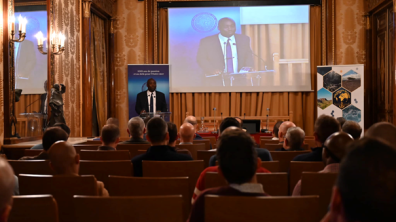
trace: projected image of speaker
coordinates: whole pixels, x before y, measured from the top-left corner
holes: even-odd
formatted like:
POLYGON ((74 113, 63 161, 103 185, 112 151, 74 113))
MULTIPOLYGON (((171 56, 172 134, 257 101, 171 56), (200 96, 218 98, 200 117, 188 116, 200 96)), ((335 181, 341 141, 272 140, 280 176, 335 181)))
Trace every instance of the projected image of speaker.
POLYGON ((261 132, 260 131, 260 120, 243 120, 243 129, 247 129, 246 130, 249 134, 253 134, 261 132))

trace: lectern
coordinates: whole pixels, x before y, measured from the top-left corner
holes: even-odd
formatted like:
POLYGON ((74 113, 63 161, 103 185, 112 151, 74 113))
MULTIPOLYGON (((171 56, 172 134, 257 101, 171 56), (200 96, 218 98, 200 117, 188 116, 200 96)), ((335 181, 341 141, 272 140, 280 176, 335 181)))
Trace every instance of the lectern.
POLYGON ((171 121, 170 120, 171 112, 148 112, 140 114, 140 118, 141 117, 144 119, 150 117, 150 118, 155 117, 159 117, 163 119, 167 122, 171 121))

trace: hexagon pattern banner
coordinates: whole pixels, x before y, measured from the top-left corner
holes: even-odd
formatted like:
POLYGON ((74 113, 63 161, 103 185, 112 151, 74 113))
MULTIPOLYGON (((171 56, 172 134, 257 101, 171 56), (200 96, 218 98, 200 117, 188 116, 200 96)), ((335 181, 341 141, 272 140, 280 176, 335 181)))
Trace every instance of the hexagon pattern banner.
POLYGON ((343 117, 347 120, 358 122, 360 126, 364 129, 364 65, 338 65, 334 66, 317 66, 317 115, 319 116, 323 114, 330 115, 336 118, 339 117, 343 117))

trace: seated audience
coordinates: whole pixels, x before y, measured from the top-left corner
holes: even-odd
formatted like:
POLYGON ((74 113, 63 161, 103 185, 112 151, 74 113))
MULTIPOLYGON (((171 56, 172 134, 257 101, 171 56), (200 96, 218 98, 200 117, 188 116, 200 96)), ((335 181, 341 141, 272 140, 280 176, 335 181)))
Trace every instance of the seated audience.
MULTIPOLYGON (((340 163, 344 157, 347 153, 347 147, 355 140, 350 135, 344 132, 336 132, 329 137, 325 142, 322 157, 325 168, 318 173, 339 173, 339 167, 340 163)), ((296 185, 293 192, 293 196, 301 196, 301 179, 296 185)))
POLYGON ((302 154, 295 157, 292 161, 322 161, 322 155, 323 145, 327 138, 334 133, 340 131, 340 126, 336 119, 330 116, 326 115, 323 115, 319 116, 315 123, 314 128, 314 134, 315 142, 317 146, 316 148, 311 148, 312 152, 310 153, 302 154))
POLYGON ((356 140, 360 139, 362 131, 362 129, 360 125, 356 122, 352 121, 347 121, 343 124, 342 129, 342 131, 349 134, 356 140))
POLYGON ((396 126, 388 122, 380 122, 375 124, 374 124, 366 131, 365 136, 366 137, 373 138, 385 143, 395 148, 396 148, 396 126))
POLYGON ((305 137, 305 132, 299 127, 292 127, 287 130, 287 131, 283 145, 283 147, 276 150, 277 151, 300 151, 304 150, 302 147, 305 137))
POLYGON ((113 124, 109 124, 111 125, 105 125, 102 129, 101 133, 100 140, 102 143, 102 145, 98 147, 98 150, 104 150, 102 151, 108 150, 112 151, 116 150, 117 145, 119 142, 120 132, 119 128, 115 125, 113 124))
MULTIPOLYGON (((69 138, 71 132, 69 127, 65 124, 61 123, 57 123, 52 127, 57 127, 63 129, 67 134, 69 138)), ((44 148, 43 149, 43 144, 38 144, 34 146, 30 149, 35 150, 43 150, 44 148)))
MULTIPOLYGON (((52 145, 48 152, 50 163, 50 168, 54 171, 56 175, 67 176, 79 176, 80 156, 76 152, 74 147, 68 142, 61 141, 52 145)), ((104 188, 104 184, 98 180, 97 182, 98 196, 109 196, 108 191, 104 188)))
POLYGON ((0 200, 0 222, 6 222, 8 219, 12 206, 14 189, 16 185, 15 176, 12 168, 6 160, 2 158, 0 158, 0 193, 1 191, 0 200))
POLYGON ((296 127, 296 126, 293 122, 289 121, 286 121, 282 123, 279 127, 279 133, 278 131, 279 138, 279 142, 282 143, 284 142, 285 136, 287 132, 288 129, 292 127, 296 127))
POLYGON ((341 128, 342 128, 346 121, 346 119, 342 117, 339 117, 336 119, 339 123, 341 128))
POLYGON ((282 121, 277 121, 275 125, 274 126, 272 134, 273 136, 272 140, 279 140, 279 129, 280 125, 284 122, 282 121))
MULTIPOLYGON (((205 177, 207 172, 218 172, 218 166, 211 166, 209 167, 208 167, 201 173, 199 178, 198 178, 194 192, 192 199, 192 203, 194 203, 198 195, 202 193, 202 192, 205 188, 205 177)), ((261 160, 262 159, 258 158, 258 167, 256 172, 259 173, 270 173, 270 171, 262 167, 261 166, 261 160)), ((221 135, 225 134, 229 131, 234 131, 232 130, 240 131, 241 129, 237 127, 233 126, 231 126, 224 130, 221 135)), ((251 146, 255 147, 255 143, 252 139, 252 141, 248 141, 248 142, 245 147, 248 147, 250 143, 253 143, 253 145, 251 146)), ((257 151, 257 148, 254 149, 257 151)), ((224 153, 226 151, 225 149, 224 153)))
MULTIPOLYGON (((231 117, 224 118, 220 125, 219 130, 220 135, 223 131, 229 127, 233 126, 236 127, 241 128, 240 124, 235 118, 231 117)), ((272 161, 272 157, 270 153, 267 149, 260 148, 256 148, 256 152, 257 152, 259 158, 263 161, 272 161)), ((209 166, 216 166, 217 157, 218 156, 214 155, 210 158, 209 162, 209 166)), ((254 147, 258 147, 257 143, 254 147)))
POLYGON ((196 133, 198 125, 197 120, 195 116, 189 116, 185 118, 184 123, 190 123, 192 126, 193 124, 193 126, 195 130, 195 135, 194 139, 197 140, 201 140, 203 139, 200 135, 196 133))
POLYGON ((256 150, 254 147, 254 142, 251 137, 240 128, 225 130, 219 138, 217 151, 217 155, 219 162, 218 171, 220 175, 224 177, 228 184, 227 186, 216 188, 208 189, 202 192, 197 198, 192 207, 191 213, 188 222, 201 222, 205 221, 205 195, 238 196, 266 196, 263 189, 262 185, 257 183, 256 175, 256 171, 261 165, 260 160, 257 156, 256 150))
POLYGON ((110 124, 117 126, 119 129, 119 120, 117 118, 111 117, 107 119, 106 124, 107 125, 112 125, 110 124))
POLYGON ((162 119, 158 117, 154 117, 148 122, 147 127, 147 140, 153 145, 148 149, 146 153, 139 155, 135 157, 131 160, 133 164, 134 176, 138 177, 142 177, 142 160, 163 161, 183 161, 192 160, 191 156, 186 155, 177 153, 173 148, 167 145, 169 140, 169 135, 167 127, 167 123, 162 119))
POLYGON ((195 130, 194 126, 189 123, 183 123, 180 128, 180 145, 189 144, 193 144, 193 140, 194 140, 196 133, 195 135, 195 130))
POLYGON ((130 137, 132 137, 128 140, 120 143, 121 144, 148 144, 150 143, 143 139, 146 132, 146 129, 145 124, 142 118, 138 117, 132 117, 128 122, 128 127, 127 131, 130 137))
POLYGON ((60 141, 67 141, 68 139, 68 135, 65 131, 58 127, 49 127, 44 133, 42 139, 43 151, 37 156, 25 156, 20 159, 21 160, 45 160, 49 158, 48 156, 48 152, 47 152, 49 149, 55 142, 60 141))
POLYGON ((177 127, 174 123, 170 122, 168 122, 167 125, 168 126, 169 140, 168 145, 173 148, 176 150, 174 151, 184 151, 188 152, 189 155, 192 156, 189 150, 185 149, 181 149, 177 147, 176 146, 178 132, 177 131, 177 127))
POLYGON ((378 140, 368 138, 364 138, 353 143, 350 148, 351 151, 345 157, 340 167, 338 179, 334 188, 329 212, 322 221, 327 222, 333 221, 336 222, 358 221, 363 222, 390 222, 396 221, 396 163, 396 153, 395 149, 378 140))

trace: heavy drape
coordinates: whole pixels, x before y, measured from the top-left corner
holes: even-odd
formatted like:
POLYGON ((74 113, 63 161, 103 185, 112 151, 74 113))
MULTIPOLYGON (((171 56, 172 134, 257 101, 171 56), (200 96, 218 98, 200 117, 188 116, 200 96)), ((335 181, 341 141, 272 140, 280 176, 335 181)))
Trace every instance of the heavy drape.
POLYGON ((95 14, 91 13, 91 71, 91 76, 93 79, 93 87, 92 91, 95 98, 95 104, 98 124, 99 130, 105 125, 107 117, 107 87, 106 77, 108 72, 107 67, 106 55, 105 26, 105 21, 97 16, 95 14))
MULTIPOLYGON (((222 112, 223 116, 242 116, 245 114, 248 116, 266 116, 266 108, 270 108, 270 115, 274 116, 283 115, 288 115, 291 110, 293 113, 293 118, 295 123, 306 131, 306 135, 313 135, 313 128, 316 112, 315 100, 316 96, 314 92, 250 92, 241 93, 233 92, 228 93, 170 93, 170 103, 169 107, 172 112, 172 119, 176 125, 180 125, 185 117, 186 112, 197 117, 204 116, 213 116, 213 108, 216 107, 218 117, 222 112)), ((311 88, 315 90, 316 76, 316 66, 321 64, 321 6, 311 6, 310 11, 310 52, 311 88)), ((168 25, 167 20, 168 14, 166 9, 160 9, 159 18, 159 61, 164 64, 168 63, 168 52, 167 48, 168 40, 168 25)), ((298 56, 293 54, 292 49, 282 49, 284 53, 290 52, 293 56, 298 56)), ((254 27, 244 27, 245 31, 254 30, 254 27)))

